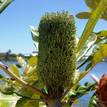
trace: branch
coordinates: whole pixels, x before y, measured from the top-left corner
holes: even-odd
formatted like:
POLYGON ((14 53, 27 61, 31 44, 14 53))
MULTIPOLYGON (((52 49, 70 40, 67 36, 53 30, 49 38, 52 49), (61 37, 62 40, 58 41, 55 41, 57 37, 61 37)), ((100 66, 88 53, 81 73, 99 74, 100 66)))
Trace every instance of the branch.
POLYGON ((23 86, 35 93, 36 93, 45 98, 48 98, 48 95, 40 90, 34 87, 33 87, 23 80, 17 76, 10 70, 9 69, 8 67, 2 64, 0 64, 0 68, 4 71, 11 77, 14 79, 23 86))
POLYGON ((101 17, 101 16, 105 10, 107 5, 107 0, 100 0, 100 2, 96 9, 94 10, 91 16, 88 21, 88 23, 87 23, 85 28, 79 41, 77 49, 77 50, 78 55, 80 51, 86 42, 93 30, 96 24, 101 17))

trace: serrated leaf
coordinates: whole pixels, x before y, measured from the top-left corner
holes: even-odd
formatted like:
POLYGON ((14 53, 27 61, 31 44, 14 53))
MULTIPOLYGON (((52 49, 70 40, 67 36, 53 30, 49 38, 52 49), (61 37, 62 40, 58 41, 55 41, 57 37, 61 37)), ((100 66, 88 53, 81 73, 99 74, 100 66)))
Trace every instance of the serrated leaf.
POLYGON ((15 75, 19 76, 19 71, 18 67, 14 64, 9 64, 9 66, 11 70, 11 72, 12 70, 15 75))
POLYGON ((34 66, 37 65, 38 58, 36 57, 38 56, 32 56, 28 61, 28 62, 30 66, 34 66))
POLYGON ((90 18, 91 14, 92 13, 86 12, 81 12, 77 14, 76 17, 80 19, 86 19, 90 18))
POLYGON ((24 98, 20 98, 17 102, 15 107, 39 107, 39 101, 31 100, 24 98))

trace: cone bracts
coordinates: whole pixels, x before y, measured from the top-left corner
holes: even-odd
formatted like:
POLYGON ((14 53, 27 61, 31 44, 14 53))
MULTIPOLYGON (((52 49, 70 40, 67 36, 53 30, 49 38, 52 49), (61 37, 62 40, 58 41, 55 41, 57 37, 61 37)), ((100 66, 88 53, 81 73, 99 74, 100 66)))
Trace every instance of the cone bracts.
POLYGON ((98 85, 97 86, 97 90, 96 90, 98 101, 98 107, 107 107, 107 75, 104 74, 99 81, 98 85))
POLYGON ((75 44, 75 33, 76 31, 75 24, 73 16, 69 15, 68 12, 64 12, 60 13, 58 12, 56 13, 48 13, 43 16, 40 22, 39 27, 39 49, 38 60, 38 64, 37 68, 38 70, 38 74, 46 86, 48 91, 48 94, 53 98, 60 98, 62 94, 64 91, 64 87, 69 86, 73 81, 75 73, 76 65, 76 58, 75 54, 76 49, 75 44))

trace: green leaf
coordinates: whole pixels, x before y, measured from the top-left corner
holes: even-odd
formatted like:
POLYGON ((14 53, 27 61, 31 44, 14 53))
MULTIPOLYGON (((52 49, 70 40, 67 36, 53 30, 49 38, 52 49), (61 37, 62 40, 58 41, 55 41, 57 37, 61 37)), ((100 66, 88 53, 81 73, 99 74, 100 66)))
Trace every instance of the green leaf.
POLYGON ((105 57, 106 59, 107 55, 107 44, 102 44, 99 48, 93 55, 92 64, 93 66, 100 62, 104 60, 105 57))
POLYGON ((79 104, 79 100, 77 99, 72 103, 75 104, 79 104))
POLYGON ((82 61, 80 58, 79 63, 80 63, 78 67, 76 68, 79 69, 85 65, 86 64, 90 62, 91 62, 92 58, 92 55, 91 55, 89 56, 87 57, 89 58, 86 58, 82 61))
POLYGON ((36 27, 30 26, 32 38, 34 41, 34 42, 38 42, 39 40, 39 32, 34 28, 36 27))
POLYGON ((86 42, 93 30, 96 24, 101 17, 102 13, 105 11, 107 4, 107 0, 101 0, 98 6, 97 7, 92 13, 91 17, 90 17, 86 26, 79 41, 77 51, 79 55, 79 53, 80 51, 86 42))
POLYGON ((0 107, 10 107, 10 102, 5 100, 0 100, 0 107))
POLYGON ((30 66, 34 66, 37 65, 38 60, 37 56, 32 56, 28 61, 28 62, 30 66))
POLYGON ((107 30, 103 30, 100 32, 96 33, 97 35, 98 36, 107 37, 107 30))
POLYGON ((20 95, 28 97, 32 97, 33 93, 24 87, 20 87, 20 89, 18 88, 15 92, 20 95), (25 92, 25 90, 26 90, 26 91, 25 92))
POLYGON ((94 93, 91 98, 89 102, 89 103, 88 107, 96 107, 97 105, 96 98, 97 100, 96 95, 95 93, 94 93))
POLYGON ((2 11, 14 0, 3 0, 0 4, 0 13, 2 13, 2 11))
POLYGON ((79 77, 79 81, 87 75, 88 73, 92 68, 92 64, 89 64, 85 71, 83 71, 81 72, 79 77))
POLYGON ((31 100, 24 98, 20 98, 17 102, 15 107, 39 107, 39 101, 31 100))
POLYGON ((69 98, 69 101, 68 102, 72 101, 70 102, 76 102, 74 101, 79 100, 77 99, 88 93, 91 91, 93 91, 93 89, 95 86, 95 84, 91 83, 86 83, 83 85, 78 85, 76 89, 75 88, 74 93, 71 94, 69 98))
POLYGON ((37 72, 36 71, 36 67, 32 67, 34 68, 31 68, 29 72, 27 74, 23 75, 23 80, 24 80, 28 83, 32 85, 32 84, 38 80, 37 72))
POLYGON ((83 58, 85 54, 86 57, 86 53, 89 51, 90 51, 97 39, 97 35, 94 33, 92 33, 89 37, 87 41, 86 41, 84 45, 80 51, 77 57, 78 62, 80 59, 81 61, 82 56, 83 58))
POLYGON ((91 13, 87 12, 81 12, 77 14, 76 17, 80 19, 89 19, 91 15, 91 13))
POLYGON ((17 96, 13 95, 5 95, 1 93, 0 94, 0 107, 15 107, 15 104, 16 102, 19 98, 17 96))
MULTIPOLYGON (((33 70, 26 75, 23 75, 23 80, 25 81, 30 85, 34 87, 38 87, 38 90, 40 88, 41 89, 39 86, 40 85, 38 80, 38 77, 35 76, 37 75, 34 67, 33 70), (38 85, 38 84, 39 84, 39 85, 38 85)), ((20 95, 29 97, 33 98, 38 99, 40 96, 34 93, 25 87, 19 87, 21 88, 17 88, 16 93, 20 94, 20 95), (25 90, 26 90, 26 91, 25 92, 25 90)))
POLYGON ((11 72, 12 70, 15 75, 19 76, 19 71, 18 67, 14 64, 9 64, 9 66, 11 70, 11 72))

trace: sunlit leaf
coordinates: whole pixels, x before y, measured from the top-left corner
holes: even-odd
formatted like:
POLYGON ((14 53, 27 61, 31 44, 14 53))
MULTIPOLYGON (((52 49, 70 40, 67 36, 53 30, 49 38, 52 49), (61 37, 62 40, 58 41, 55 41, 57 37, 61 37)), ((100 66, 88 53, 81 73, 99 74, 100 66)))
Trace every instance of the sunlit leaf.
POLYGON ((0 100, 0 107, 9 107, 10 106, 10 102, 5 100, 0 100))
POLYGON ((93 65, 97 64, 97 63, 102 61, 103 60, 103 56, 102 56, 101 52, 96 52, 93 57, 93 65))
POLYGON ((30 66, 34 66, 37 65, 38 58, 36 57, 38 56, 32 56, 28 61, 28 62, 30 66))
POLYGON ((105 57, 106 59, 107 55, 107 44, 102 44, 104 45, 101 45, 97 51, 93 54, 93 57, 92 64, 95 65, 100 62, 104 60, 105 57))
POLYGON ((87 58, 85 57, 82 61, 80 58, 79 63, 79 64, 77 68, 78 69, 79 69, 88 63, 91 62, 92 58, 92 56, 90 54, 87 58))
POLYGON ((102 36, 107 37, 107 30, 102 30, 102 31, 97 33, 97 36, 102 36))
POLYGON ((39 102, 39 107, 46 107, 46 106, 45 102, 39 102))
POLYGON ((92 68, 92 64, 90 63, 89 63, 86 68, 86 70, 81 72, 79 77, 79 81, 80 80, 85 77, 92 68))
POLYGON ((37 71, 36 72, 36 67, 32 67, 34 68, 31 68, 29 72, 27 74, 23 75, 23 78, 27 83, 32 84, 38 80, 37 71))
POLYGON ((37 30, 34 28, 36 27, 30 26, 32 37, 32 39, 36 42, 38 42, 39 38, 39 34, 37 30))
POLYGON ((89 37, 82 49, 80 51, 78 57, 77 55, 77 59, 78 61, 82 59, 81 58, 85 55, 86 57, 86 53, 91 49, 93 45, 96 41, 97 39, 97 35, 94 33, 92 33, 89 37))
POLYGON ((24 58, 20 56, 19 58, 17 55, 17 60, 21 67, 25 68, 26 66, 26 62, 24 58))
POLYGON ((11 72, 12 70, 15 75, 19 76, 19 71, 18 67, 14 64, 9 64, 9 66, 11 70, 11 72))
POLYGON ((5 95, 1 93, 0 94, 0 107, 15 107, 15 104, 18 99, 19 98, 15 95, 5 95))

